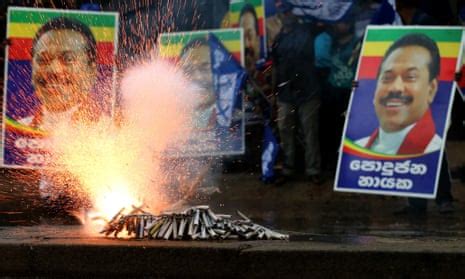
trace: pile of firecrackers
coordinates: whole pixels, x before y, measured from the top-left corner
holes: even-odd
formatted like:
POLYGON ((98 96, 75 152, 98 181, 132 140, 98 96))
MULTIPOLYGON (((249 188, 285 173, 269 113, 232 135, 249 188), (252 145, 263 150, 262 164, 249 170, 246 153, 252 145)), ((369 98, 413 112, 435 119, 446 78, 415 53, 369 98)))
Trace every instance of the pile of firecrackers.
POLYGON ((236 213, 242 218, 234 221, 230 215, 220 214, 216 214, 206 205, 201 205, 187 209, 180 213, 166 213, 159 215, 153 215, 143 210, 139 207, 135 207, 129 214, 123 214, 124 208, 119 211, 106 225, 104 229, 99 233, 118 238, 119 233, 127 233, 127 238, 144 239, 185 240, 224 240, 231 239, 254 240, 289 240, 289 235, 278 233, 260 225, 254 223, 247 217, 239 211, 236 213))

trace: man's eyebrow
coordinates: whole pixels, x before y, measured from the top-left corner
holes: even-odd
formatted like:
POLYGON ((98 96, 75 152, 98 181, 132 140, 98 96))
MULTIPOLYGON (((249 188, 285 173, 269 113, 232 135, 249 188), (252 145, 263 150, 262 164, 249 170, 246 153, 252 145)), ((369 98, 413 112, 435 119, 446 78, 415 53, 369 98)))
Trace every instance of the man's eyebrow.
POLYGON ((74 53, 83 51, 87 51, 86 48, 81 48, 77 49, 67 49, 56 51, 54 51, 50 52, 49 50, 45 50, 37 51, 33 54, 36 55, 48 54, 59 53, 61 54, 66 53, 74 53))
POLYGON ((64 51, 60 51, 59 53, 64 54, 72 53, 76 53, 80 51, 78 50, 62 50, 64 51))
MULTIPOLYGON (((407 72, 414 71, 419 71, 419 68, 415 66, 407 68, 407 72)), ((380 72, 383 74, 386 73, 392 73, 393 71, 393 70, 391 67, 390 69, 386 69, 380 72)))
POLYGON ((391 69, 385 69, 383 70, 382 68, 381 73, 382 74, 391 73, 394 71, 391 69))

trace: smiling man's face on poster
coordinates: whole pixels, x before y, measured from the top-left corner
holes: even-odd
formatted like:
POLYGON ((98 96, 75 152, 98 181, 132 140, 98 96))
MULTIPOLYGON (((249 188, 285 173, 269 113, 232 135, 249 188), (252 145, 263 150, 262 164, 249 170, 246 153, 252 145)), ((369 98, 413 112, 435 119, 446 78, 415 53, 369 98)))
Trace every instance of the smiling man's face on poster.
POLYGON ((96 79, 96 67, 95 63, 89 55, 89 48, 88 43, 84 36, 79 32, 68 29, 51 30, 41 35, 38 39, 33 49, 32 66, 32 83, 38 98, 47 111, 64 111, 83 102, 89 93, 96 79))
POLYGON ((430 71, 430 65, 432 62, 431 54, 426 48, 419 46, 413 45, 399 48, 390 53, 381 66, 374 99, 375 110, 382 129, 387 132, 395 132, 403 129, 414 123, 420 119, 428 109, 433 100, 437 90, 438 84, 437 79, 430 71))
POLYGON ((102 115, 110 115, 114 102, 114 57, 117 47, 118 14, 111 12, 99 12, 13 7, 8 8, 7 36, 10 41, 6 58, 7 69, 4 99, 5 108, 3 112, 3 165, 14 167, 40 168, 49 166, 49 157, 54 147, 50 145, 50 137, 61 124, 71 125, 95 123, 102 115))

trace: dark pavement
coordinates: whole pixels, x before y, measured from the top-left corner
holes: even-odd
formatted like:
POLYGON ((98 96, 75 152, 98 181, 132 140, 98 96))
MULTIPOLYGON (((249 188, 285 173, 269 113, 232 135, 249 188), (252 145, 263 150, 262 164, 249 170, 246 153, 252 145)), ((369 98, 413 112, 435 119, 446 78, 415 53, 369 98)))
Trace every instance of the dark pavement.
MULTIPOLYGON (((237 209, 249 215, 252 219, 269 227, 291 233, 298 232, 322 234, 368 234, 385 236, 394 235, 465 236, 465 183, 457 179, 452 180, 452 193, 454 197, 455 212, 451 214, 440 214, 433 200, 429 201, 427 215, 423 217, 413 216, 395 216, 392 212, 397 211, 407 205, 407 199, 398 197, 333 192, 333 177, 327 177, 327 181, 322 185, 312 185, 303 178, 279 186, 259 184, 259 175, 255 173, 221 175, 222 180, 219 184, 220 193, 212 195, 210 200, 206 201, 214 210, 219 212, 223 211, 232 212, 237 209)), ((465 164, 465 142, 449 142, 447 146, 449 163, 452 170, 465 164)))
POLYGON ((300 234, 300 240, 282 241, 148 241, 108 239, 87 235, 81 226, 42 226, 0 228, 0 248, 2 252, 1 276, 53 276, 78 277, 100 276, 107 277, 134 277, 177 278, 181 277, 198 278, 346 278, 371 278, 375 276, 381 278, 462 278, 465 273, 465 237, 383 237, 356 235, 337 236, 300 234))

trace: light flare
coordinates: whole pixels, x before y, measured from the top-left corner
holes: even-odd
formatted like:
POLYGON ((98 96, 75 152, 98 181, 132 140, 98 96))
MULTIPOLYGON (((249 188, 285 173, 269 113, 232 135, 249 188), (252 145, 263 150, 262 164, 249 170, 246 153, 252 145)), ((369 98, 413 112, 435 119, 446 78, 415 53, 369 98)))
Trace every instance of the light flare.
MULTIPOLYGON (((109 220, 122 207, 129 209, 134 205, 146 205, 151 212, 157 213, 168 207, 171 202, 167 194, 171 167, 165 166, 171 161, 164 158, 166 149, 174 144, 179 144, 189 135, 192 110, 193 97, 192 87, 177 68, 164 62, 156 60, 133 67, 126 72, 121 83, 121 95, 122 99, 121 110, 122 120, 118 123, 109 117, 102 117, 98 122, 74 121, 73 123, 59 122, 50 139, 53 147, 51 156, 54 167, 62 170, 68 180, 70 176, 77 181, 76 185, 72 185, 73 200, 88 199, 93 206, 93 214, 109 220)), ((180 172, 175 175, 179 177, 190 174, 180 172)))

